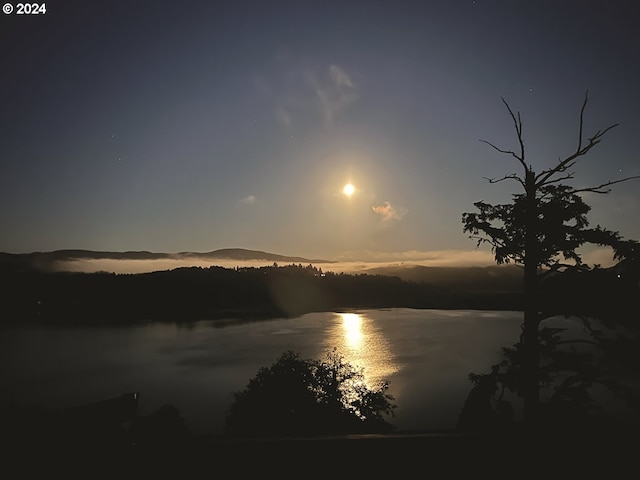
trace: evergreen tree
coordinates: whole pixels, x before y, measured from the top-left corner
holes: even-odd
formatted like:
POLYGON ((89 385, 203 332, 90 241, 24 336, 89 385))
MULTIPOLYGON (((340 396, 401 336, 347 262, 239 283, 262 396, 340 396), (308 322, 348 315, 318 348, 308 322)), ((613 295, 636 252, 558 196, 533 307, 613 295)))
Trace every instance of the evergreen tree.
POLYGON ((498 264, 513 262, 523 267, 524 320, 520 342, 517 346, 518 393, 523 399, 525 425, 532 426, 537 425, 540 401, 540 385, 545 379, 541 376, 540 361, 541 347, 550 332, 545 330, 541 338, 540 323, 546 319, 559 314, 571 315, 573 306, 556 302, 552 305, 545 301, 541 286, 545 278, 590 270, 583 262, 578 248, 588 244, 610 247, 616 260, 629 259, 637 260, 639 250, 637 242, 623 239, 620 234, 600 226, 590 227, 587 217, 590 207, 585 203, 581 194, 587 192, 606 194, 612 185, 638 177, 628 177, 583 188, 572 186, 570 182, 574 177, 573 169, 583 157, 589 153, 616 124, 595 132, 592 136, 585 139, 583 135, 584 114, 588 99, 587 91, 580 111, 577 147, 573 153, 558 161, 557 166, 536 172, 525 155, 522 120, 519 112, 515 113, 503 98, 516 132, 519 147, 514 150, 500 148, 489 142, 481 140, 499 152, 513 157, 522 169, 521 174, 509 174, 497 179, 489 178, 488 182, 516 181, 522 190, 514 194, 511 203, 493 205, 482 201, 474 204, 478 211, 462 215, 463 228, 478 245, 489 244, 498 264))

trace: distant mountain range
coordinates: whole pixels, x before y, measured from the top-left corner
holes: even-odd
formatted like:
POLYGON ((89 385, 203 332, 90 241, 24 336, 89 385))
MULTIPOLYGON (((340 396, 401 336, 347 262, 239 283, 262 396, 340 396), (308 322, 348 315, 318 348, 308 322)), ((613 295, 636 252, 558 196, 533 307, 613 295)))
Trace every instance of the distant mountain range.
MULTIPOLYGON (((112 252, 84 250, 62 250, 21 254, 0 253, 0 271, 8 272, 43 271, 66 271, 73 263, 104 260, 131 261, 158 261, 158 265, 168 265, 163 260, 177 261, 176 264, 211 264, 218 260, 231 260, 240 262, 277 263, 281 265, 293 264, 314 265, 331 272, 332 264, 336 266, 335 272, 339 272, 339 264, 330 260, 281 255, 262 251, 237 248, 228 248, 205 252, 160 253, 145 251, 112 252)), ((408 264, 392 266, 373 263, 361 267, 358 273, 398 277, 405 281, 430 284, 457 290, 474 291, 520 291, 522 283, 522 270, 512 265, 508 266, 465 267, 433 267, 408 264)), ((177 268, 164 266, 157 269, 177 268)), ((73 272, 79 268, 71 268, 73 272)))
POLYGON ((243 261, 262 261, 288 263, 321 264, 332 263, 328 260, 320 259, 308 259, 303 257, 279 255, 262 251, 237 248, 228 248, 205 252, 160 253, 145 251, 135 251, 117 252, 82 250, 72 249, 47 252, 37 252, 22 254, 0 253, 0 267, 4 268, 8 267, 29 266, 40 269, 47 269, 64 262, 79 260, 169 260, 186 260, 190 259, 211 260, 221 259, 243 261))
MULTIPOLYGON (((437 267, 414 264, 359 263, 355 267, 337 262, 274 254, 247 249, 224 249, 205 253, 101 252, 82 250, 65 250, 24 254, 0 253, 0 280, 3 285, 3 313, 8 322, 23 319, 38 321, 84 321, 88 318, 109 321, 130 321, 153 318, 169 319, 234 318, 238 315, 277 316, 350 308, 411 308, 518 309, 522 307, 523 272, 520 267, 512 265, 437 267)), ((575 270, 558 275, 550 275, 541 287, 541 297, 554 308, 569 304, 575 312, 617 309, 608 298, 620 298, 621 311, 629 308, 629 301, 638 298, 638 264, 620 262, 616 267, 594 270, 587 273, 575 270)))

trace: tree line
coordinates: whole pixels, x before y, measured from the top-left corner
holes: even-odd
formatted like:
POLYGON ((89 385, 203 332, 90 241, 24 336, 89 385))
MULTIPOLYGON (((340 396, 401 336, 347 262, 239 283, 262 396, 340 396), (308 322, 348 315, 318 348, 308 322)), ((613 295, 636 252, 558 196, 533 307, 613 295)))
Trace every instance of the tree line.
POLYGON ((440 308, 503 309, 516 310, 520 308, 521 296, 518 292, 476 292, 401 279, 395 276, 325 272, 316 266, 298 264, 274 265, 261 267, 187 267, 170 270, 136 274, 45 272, 32 271, 2 272, 5 297, 2 307, 5 324, 32 322, 56 324, 128 323, 142 321, 190 322, 205 319, 259 317, 291 317, 314 311, 328 311, 344 308, 440 308))

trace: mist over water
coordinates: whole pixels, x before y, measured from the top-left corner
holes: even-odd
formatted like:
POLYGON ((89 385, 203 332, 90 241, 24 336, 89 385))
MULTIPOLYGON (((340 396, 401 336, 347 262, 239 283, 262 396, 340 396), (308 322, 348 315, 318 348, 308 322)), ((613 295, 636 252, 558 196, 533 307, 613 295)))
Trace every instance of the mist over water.
MULTIPOLYGON (((50 268, 56 271, 84 272, 88 273, 103 272, 109 272, 119 274, 133 274, 169 270, 186 267, 197 267, 206 268, 210 267, 237 268, 265 267, 274 265, 274 260, 243 260, 219 258, 214 259, 194 256, 184 258, 177 255, 175 258, 149 259, 78 258, 56 261, 50 268)), ((443 266, 485 266, 494 264, 492 258, 487 252, 429 252, 419 256, 416 251, 403 254, 389 254, 382 256, 372 256, 365 260, 342 260, 322 262, 306 261, 325 271, 352 273, 363 273, 372 268, 398 267, 404 265, 443 266)), ((279 262, 281 266, 292 262, 279 262)))
MULTIPOLYGON (((363 251, 340 254, 335 258, 320 262, 309 261, 304 264, 310 263, 326 272, 354 274, 365 273, 372 269, 395 268, 405 266, 446 267, 483 267, 495 265, 494 256, 489 250, 468 250, 413 251, 380 253, 363 251)), ((272 266, 275 261, 268 259, 262 260, 258 259, 244 260, 225 258, 212 258, 195 254, 168 254, 168 258, 144 259, 83 258, 73 258, 57 260, 44 268, 57 271, 84 272, 88 273, 105 272, 120 274, 135 274, 169 270, 186 267, 201 267, 244 268, 272 266)), ((606 267, 613 265, 613 252, 607 248, 598 248, 583 252, 583 261, 587 264, 596 264, 606 267)), ((279 262, 283 265, 291 262, 279 262)))

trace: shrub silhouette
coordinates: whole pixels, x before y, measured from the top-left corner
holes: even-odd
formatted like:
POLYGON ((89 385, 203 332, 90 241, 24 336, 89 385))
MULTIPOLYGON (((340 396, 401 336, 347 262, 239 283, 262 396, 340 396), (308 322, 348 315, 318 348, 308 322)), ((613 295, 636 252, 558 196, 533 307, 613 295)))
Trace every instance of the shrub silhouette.
POLYGON ((244 390, 234 393, 235 399, 228 412, 225 425, 225 434, 232 436, 276 436, 387 432, 394 427, 384 419, 384 415, 393 415, 393 397, 387 393, 388 386, 386 382, 374 390, 366 386, 362 370, 358 370, 348 363, 334 350, 327 354, 326 361, 303 359, 293 351, 285 351, 270 368, 262 367, 244 390))

